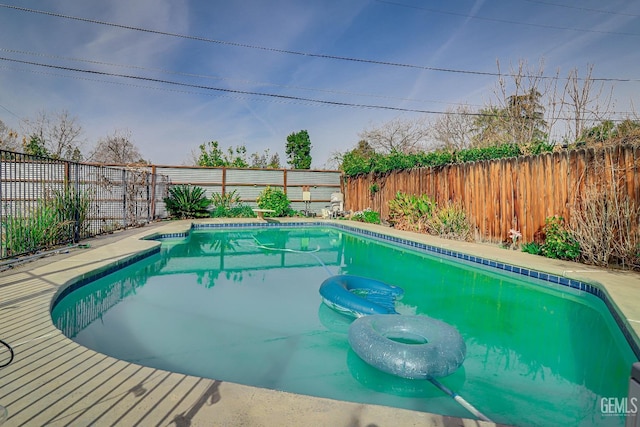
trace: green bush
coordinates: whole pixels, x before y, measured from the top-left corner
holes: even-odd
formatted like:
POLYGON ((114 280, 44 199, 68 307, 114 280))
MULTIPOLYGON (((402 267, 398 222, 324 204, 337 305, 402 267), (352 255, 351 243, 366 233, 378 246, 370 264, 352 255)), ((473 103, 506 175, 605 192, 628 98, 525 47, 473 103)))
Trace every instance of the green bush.
POLYGON ((211 216, 215 218, 255 218, 256 215, 250 205, 240 204, 238 205, 228 208, 221 206, 216 207, 211 213, 211 216))
POLYGON ((209 216, 208 208, 211 202, 206 196, 204 191, 201 187, 185 185, 178 185, 170 188, 168 197, 164 198, 165 205, 171 216, 179 219, 194 218, 201 218, 209 216))
POLYGON ((251 207, 242 203, 240 198, 235 189, 232 192, 223 194, 219 193, 214 193, 212 196, 212 203, 214 208, 211 212, 211 216, 217 218, 225 217, 228 218, 254 218, 256 216, 251 207))
POLYGON ((530 242, 526 243, 522 243, 522 251, 528 253, 536 255, 542 255, 542 247, 539 243, 535 242, 530 242))
POLYGON ((75 233, 73 228, 77 225, 78 229, 78 236, 81 237, 86 234, 89 225, 88 218, 91 200, 91 196, 86 191, 78 190, 71 186, 67 186, 63 190, 53 190, 53 196, 48 203, 50 203, 57 214, 60 222, 65 224, 65 230, 61 231, 68 237, 73 237, 75 233))
POLYGON ((389 221, 395 228, 404 230, 417 231, 423 231, 430 223, 432 217, 437 208, 437 204, 430 196, 426 195, 417 196, 405 194, 401 192, 397 192, 395 198, 389 201, 389 221))
POLYGON ((546 218, 543 230, 545 236, 544 241, 541 247, 543 256, 556 259, 573 260, 577 259, 580 255, 580 245, 565 226, 563 217, 558 216, 555 216, 546 218))
POLYGON ((374 211, 369 208, 365 209, 366 210, 356 212, 352 215, 350 219, 356 221, 368 223, 380 224, 381 220, 380 219, 380 214, 376 211, 374 211))
POLYGON ((267 209, 275 211, 274 213, 265 213, 264 217, 280 217, 291 216, 295 213, 290 207, 290 202, 286 194, 280 189, 267 186, 260 194, 257 200, 257 204, 260 209, 267 209))
POLYGON ((428 195, 415 196, 398 192, 393 200, 389 200, 389 222, 395 229, 422 232, 452 239, 467 240, 472 239, 472 228, 461 205, 457 204, 446 204, 441 207, 428 195))
POLYGON ((75 240, 75 228, 77 224, 79 237, 86 231, 88 225, 87 218, 91 199, 86 192, 78 191, 69 186, 63 189, 53 191, 52 196, 39 200, 35 208, 24 214, 8 215, 2 222, 2 243, 4 256, 10 256, 33 252, 75 240))
POLYGON ((461 205, 453 203, 455 204, 449 204, 443 207, 439 208, 432 218, 430 227, 433 233, 441 237, 466 241, 472 238, 471 226, 461 205))
POLYGON ((437 151, 425 153, 406 154, 395 151, 386 155, 378 153, 364 154, 355 150, 345 153, 342 160, 341 168, 347 177, 370 173, 383 174, 396 170, 410 169, 416 167, 437 167, 449 164, 514 157, 523 154, 518 144, 502 144, 488 147, 464 149, 453 153, 445 151, 437 151))
POLYGON ((237 190, 233 190, 232 192, 228 192, 224 194, 220 193, 213 193, 211 201, 215 209, 221 207, 227 210, 241 203, 240 196, 237 194, 237 190))
POLYGON ((251 206, 242 204, 229 208, 229 216, 233 218, 252 218, 257 217, 251 206))
POLYGON ((5 218, 2 223, 3 231, 3 248, 6 256, 10 256, 33 252, 57 243, 56 237, 61 234, 61 229, 67 224, 59 224, 57 214, 53 208, 42 202, 30 212, 24 215, 10 215, 5 218))

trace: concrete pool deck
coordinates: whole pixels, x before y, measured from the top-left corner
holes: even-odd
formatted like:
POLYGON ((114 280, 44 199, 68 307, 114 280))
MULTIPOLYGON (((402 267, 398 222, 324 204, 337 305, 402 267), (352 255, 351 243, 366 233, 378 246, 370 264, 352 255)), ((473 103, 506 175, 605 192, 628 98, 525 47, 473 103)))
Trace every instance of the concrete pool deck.
MULTIPOLYGON (((20 265, 0 273, 0 338, 14 347, 15 358, 12 364, 0 370, 0 404, 8 409, 9 418, 3 426, 100 426, 104 425, 141 426, 343 426, 347 427, 422 426, 491 426, 495 424, 400 409, 317 398, 188 376, 140 366, 108 357, 74 343, 53 326, 50 314, 51 298, 69 283, 115 263, 121 263, 141 252, 152 250, 159 242, 140 239, 153 234, 168 234, 186 231, 193 221, 177 221, 152 224, 143 228, 128 230, 84 241, 89 248, 76 248, 20 265)), ((367 224, 347 222, 351 226, 379 232, 514 265, 590 282, 597 281, 615 304, 636 338, 640 335, 640 273, 613 271, 506 250, 490 245, 452 241, 367 224)), ((0 348, 0 364, 6 361, 7 352, 0 348)), ((213 219, 198 222, 232 222, 213 219)), ((234 220, 233 222, 256 222, 256 220, 234 220)), ((310 220, 294 219, 299 222, 310 220)))

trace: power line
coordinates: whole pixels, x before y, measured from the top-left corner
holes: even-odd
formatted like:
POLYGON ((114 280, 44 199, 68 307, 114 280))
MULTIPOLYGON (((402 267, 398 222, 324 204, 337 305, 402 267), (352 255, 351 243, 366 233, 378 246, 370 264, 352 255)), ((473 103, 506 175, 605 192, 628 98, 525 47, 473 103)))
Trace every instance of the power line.
MULTIPOLYGON (((412 64, 367 59, 324 54, 320 54, 282 49, 261 46, 243 43, 234 42, 169 32, 115 23, 93 19, 79 17, 52 12, 11 5, 0 4, 1 7, 26 12, 89 23, 153 34, 189 40, 265 51, 300 56, 378 65, 441 72, 455 73, 473 75, 502 77, 515 75, 490 72, 423 66, 412 64)), ((602 78, 592 78, 589 80, 596 81, 635 82, 640 79, 602 78)), ((380 0, 376 0, 382 3, 394 4, 400 6, 429 10, 431 9, 380 0)), ((524 75, 523 77, 533 77, 543 79, 555 79, 558 77, 546 76, 532 76, 524 75)), ((450 14, 468 17, 469 15, 451 13, 450 14)), ((629 34, 636 36, 640 36, 640 34, 629 34)))
POLYGON ((141 81, 145 81, 176 86, 228 93, 256 96, 307 102, 318 104, 337 106, 388 110, 429 114, 451 114, 447 112, 434 111, 379 105, 360 104, 344 102, 323 100, 278 94, 222 88, 174 81, 148 77, 138 76, 75 68, 40 63, 9 58, 4 57, 0 57, 0 60, 34 66, 103 76, 116 77, 141 81))
POLYGON ((4 105, 0 104, 0 107, 5 110, 12 115, 19 119, 22 119, 19 116, 12 111, 6 107, 4 105))
POLYGON ((246 83, 250 84, 259 85, 270 86, 309 91, 342 95, 376 98, 401 101, 425 103, 436 103, 450 105, 462 105, 479 106, 463 103, 455 103, 440 101, 398 97, 365 93, 306 87, 291 85, 285 85, 268 82, 260 82, 248 80, 201 74, 181 72, 160 68, 121 64, 102 61, 93 60, 69 57, 4 48, 0 48, 1 52, 13 53, 69 61, 123 68, 164 73, 166 74, 207 79, 246 83))
POLYGON ((532 23, 485 17, 455 12, 447 11, 420 6, 416 6, 387 0, 376 0, 376 2, 397 6, 413 9, 423 10, 435 13, 443 14, 462 17, 493 22, 503 23, 528 26, 548 29, 567 30, 579 32, 587 32, 603 34, 618 35, 640 37, 639 33, 618 32, 579 28, 554 26, 547 24, 540 24, 532 23))
MULTIPOLYGON (((93 75, 113 77, 127 79, 137 81, 144 81, 168 85, 178 87, 185 87, 234 95, 257 96, 267 99, 274 99, 279 102, 286 101, 294 101, 309 104, 318 104, 322 105, 343 107, 386 110, 427 114, 434 115, 458 115, 480 117, 495 117, 496 114, 467 112, 463 113, 451 111, 438 111, 406 108, 380 105, 363 104, 323 100, 285 95, 251 91, 245 91, 179 82, 169 80, 147 77, 114 73, 92 70, 88 70, 22 60, 0 57, 0 61, 4 61, 45 68, 61 70, 93 75)), ((573 120, 562 117, 550 118, 546 120, 563 120, 568 121, 573 120)), ((136 85, 129 86, 148 88, 148 87, 136 85)), ((177 90, 170 90, 174 92, 185 92, 177 90)), ((624 120, 613 120, 611 121, 618 122, 624 120)), ((64 76, 74 78, 73 76, 64 76)))
POLYGON ((636 17, 640 17, 640 15, 621 12, 607 11, 607 10, 588 8, 577 6, 573 6, 556 3, 543 1, 539 0, 521 0, 527 2, 540 4, 571 9, 606 14, 623 16, 636 17))

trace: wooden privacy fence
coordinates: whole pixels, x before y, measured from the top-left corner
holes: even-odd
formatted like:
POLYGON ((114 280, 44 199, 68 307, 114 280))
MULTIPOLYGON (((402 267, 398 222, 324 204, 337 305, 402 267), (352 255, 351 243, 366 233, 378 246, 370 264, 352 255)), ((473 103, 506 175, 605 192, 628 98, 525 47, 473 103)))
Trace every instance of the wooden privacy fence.
POLYGON ((571 211, 584 196, 586 190, 602 190, 607 188, 629 198, 634 205, 637 226, 637 213, 640 206, 640 148, 626 145, 599 149, 583 149, 504 159, 398 171, 377 177, 371 174, 348 179, 345 185, 346 209, 354 211, 370 208, 381 213, 381 218, 389 218, 388 201, 394 198, 398 191, 416 195, 426 194, 432 196, 439 205, 449 202, 460 204, 477 233, 476 237, 482 240, 500 242, 508 240, 510 228, 521 231, 523 241, 533 241, 544 225, 547 217, 558 215, 570 221, 571 211), (378 191, 371 192, 372 184, 377 184, 378 191))

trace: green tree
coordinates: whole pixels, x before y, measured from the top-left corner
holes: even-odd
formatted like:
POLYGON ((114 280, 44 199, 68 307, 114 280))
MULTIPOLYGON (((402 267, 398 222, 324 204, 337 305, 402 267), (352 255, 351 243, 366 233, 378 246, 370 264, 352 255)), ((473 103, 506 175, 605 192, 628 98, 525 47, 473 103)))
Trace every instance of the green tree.
POLYGON ((229 147, 226 152, 221 149, 217 141, 211 141, 207 143, 199 145, 200 153, 196 161, 197 166, 220 167, 232 167, 245 168, 249 166, 246 159, 246 146, 240 145, 234 148, 229 147))
POLYGON ((251 162, 250 167, 254 168, 273 169, 277 169, 281 168, 280 161, 278 153, 270 155, 270 149, 265 149, 262 154, 256 152, 250 155, 251 162))
POLYGON ((50 154, 46 148, 44 143, 40 137, 36 135, 32 135, 27 143, 26 138, 23 142, 24 150, 25 154, 44 157, 49 157, 50 154))
POLYGON ((12 129, 6 126, 4 122, 0 119, 0 149, 10 151, 19 151, 18 133, 12 129))
POLYGON ((507 118, 504 110, 494 106, 490 106, 480 110, 473 123, 475 130, 474 136, 472 138, 472 145, 475 147, 486 147, 498 144, 514 142, 510 140, 506 124, 507 118))
POLYGON ((523 95, 513 95, 508 98, 507 114, 509 121, 511 133, 515 143, 527 143, 545 140, 547 136, 545 131, 547 124, 544 118, 545 109, 541 103, 542 94, 535 89, 531 89, 523 95))
POLYGON ((537 91, 532 89, 522 95, 512 95, 506 98, 507 105, 503 108, 492 106, 481 109, 474 122, 475 131, 473 138, 473 145, 477 147, 485 147, 500 144, 517 144, 529 147, 547 139, 547 135, 545 131, 547 124, 544 118, 545 110, 541 103, 541 94, 537 91))
POLYGON ((374 150, 369 143, 365 140, 360 140, 357 144, 356 148, 352 151, 355 154, 361 155, 362 157, 369 158, 373 156, 375 152, 374 150))
POLYGON ((616 127, 615 123, 611 120, 603 120, 600 124, 584 130, 580 141, 585 143, 589 145, 599 143, 603 143, 612 138, 616 136, 616 127))
POLYGON ((309 136, 307 130, 302 130, 297 133, 293 133, 287 137, 286 154, 288 159, 287 162, 293 169, 310 169, 312 160, 311 153, 311 148, 312 148, 309 136))

